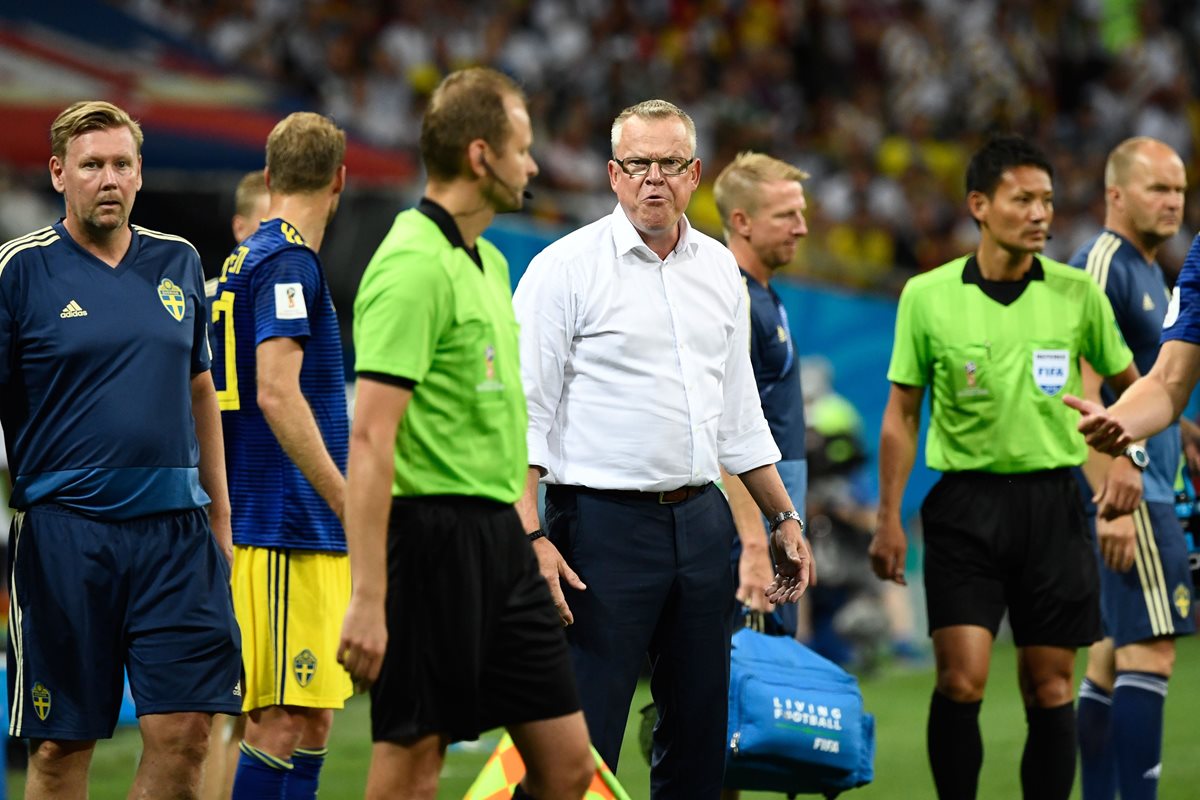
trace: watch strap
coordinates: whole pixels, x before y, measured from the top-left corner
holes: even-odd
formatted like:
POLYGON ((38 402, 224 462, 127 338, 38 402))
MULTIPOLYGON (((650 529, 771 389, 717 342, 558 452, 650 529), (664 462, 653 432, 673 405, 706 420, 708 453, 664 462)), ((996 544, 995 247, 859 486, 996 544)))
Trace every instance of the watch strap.
POLYGON ((800 514, 793 509, 780 512, 770 519, 770 530, 772 533, 785 521, 790 519, 795 521, 800 525, 802 533, 804 529, 804 523, 800 514))

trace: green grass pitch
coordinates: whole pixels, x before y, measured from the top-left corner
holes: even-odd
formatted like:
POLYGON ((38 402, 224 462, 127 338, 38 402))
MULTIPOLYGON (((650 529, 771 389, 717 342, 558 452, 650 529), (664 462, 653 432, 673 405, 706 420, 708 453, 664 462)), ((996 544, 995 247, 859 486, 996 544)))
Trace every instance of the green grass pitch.
MULTIPOLYGON (((911 800, 935 798, 925 756, 924 729, 933 676, 931 670, 905 671, 884 669, 879 675, 862 683, 867 709, 877 716, 876 778, 873 784, 842 795, 849 800, 902 797, 911 800)), ((1015 681, 1015 650, 1001 643, 995 650, 988 690, 981 716, 985 753, 979 798, 1020 798, 1018 765, 1024 738, 1024 718, 1015 681)), ((1200 638, 1181 640, 1167 705, 1161 798, 1197 797, 1200 785, 1200 638)), ((361 798, 369 759, 368 701, 356 696, 336 719, 320 793, 322 800, 361 798)), ((90 796, 95 800, 125 798, 139 753, 137 731, 122 728, 113 740, 99 743, 93 764, 90 796)), ((481 747, 455 749, 449 754, 442 776, 440 798, 461 798, 491 750, 486 739, 481 747)), ((634 800, 648 797, 648 769, 636 748, 636 719, 631 718, 618 776, 634 800)), ((8 776, 9 797, 21 798, 23 775, 11 770, 8 776)), ((648 687, 642 685, 634 702, 635 710, 648 701, 648 687)), ((746 800, 781 796, 762 793, 743 793, 746 800)), ((1076 678, 1081 674, 1083 661, 1081 656, 1076 678)), ((1074 797, 1080 796, 1077 781, 1074 797)))

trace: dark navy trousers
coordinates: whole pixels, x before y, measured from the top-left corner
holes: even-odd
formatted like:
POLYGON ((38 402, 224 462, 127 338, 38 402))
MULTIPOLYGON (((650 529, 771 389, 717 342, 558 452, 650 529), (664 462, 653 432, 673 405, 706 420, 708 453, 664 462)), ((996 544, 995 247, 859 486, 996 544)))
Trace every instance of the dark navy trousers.
POLYGON ((663 505, 651 500, 618 497, 576 487, 550 485, 546 492, 547 534, 588 588, 582 592, 563 585, 575 622, 566 629, 591 742, 614 772, 640 670, 648 655, 651 668, 651 689, 660 718, 654 736, 650 794, 654 800, 717 800, 722 786, 727 718, 731 616, 734 590, 729 551, 737 534, 726 499, 715 486, 684 502, 663 505))

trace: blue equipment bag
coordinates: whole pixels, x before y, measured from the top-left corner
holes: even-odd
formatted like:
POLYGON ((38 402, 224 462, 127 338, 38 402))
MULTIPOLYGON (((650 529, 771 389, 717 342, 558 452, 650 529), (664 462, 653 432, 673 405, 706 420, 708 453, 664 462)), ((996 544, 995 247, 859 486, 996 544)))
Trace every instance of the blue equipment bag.
POLYGON ((863 709, 863 699, 856 677, 789 637, 771 636, 746 628, 733 634, 725 782, 725 788, 780 792, 790 795, 820 793, 831 799, 847 789, 867 784, 873 779, 874 717, 863 709))

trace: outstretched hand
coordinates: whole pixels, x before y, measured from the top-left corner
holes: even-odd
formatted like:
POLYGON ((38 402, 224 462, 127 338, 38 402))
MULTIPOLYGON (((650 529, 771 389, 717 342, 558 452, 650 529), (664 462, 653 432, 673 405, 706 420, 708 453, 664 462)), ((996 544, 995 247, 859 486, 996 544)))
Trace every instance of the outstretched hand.
POLYGON ((1099 451, 1118 457, 1132 441, 1121 422, 1112 416, 1108 409, 1098 403, 1066 394, 1062 400, 1065 404, 1081 413, 1082 417, 1077 427, 1084 436, 1088 445, 1099 451))

